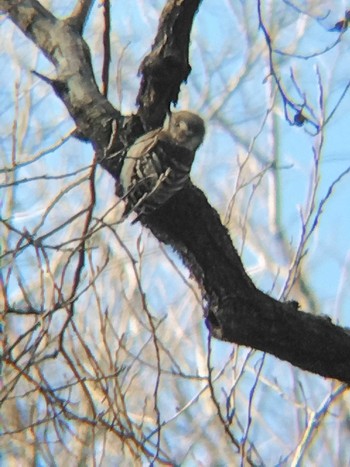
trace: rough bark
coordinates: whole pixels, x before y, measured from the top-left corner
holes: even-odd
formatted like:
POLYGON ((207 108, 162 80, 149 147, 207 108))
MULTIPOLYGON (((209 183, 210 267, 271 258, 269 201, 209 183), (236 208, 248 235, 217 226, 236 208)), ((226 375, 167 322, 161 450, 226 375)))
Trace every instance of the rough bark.
POLYGON ((348 331, 333 324, 329 317, 319 317, 300 311, 297 302, 279 302, 256 288, 246 273, 239 256, 233 245, 227 230, 222 224, 216 211, 211 207, 203 193, 196 186, 191 185, 171 199, 161 211, 148 219, 148 226, 159 239, 172 245, 179 253, 201 286, 206 303, 206 323, 213 336, 219 339, 248 346, 264 351, 303 369, 327 377, 335 378, 350 383, 350 335, 348 331))
POLYGON ((141 84, 137 100, 139 107, 138 113, 142 120, 146 129, 156 128, 162 125, 165 114, 169 109, 171 103, 177 103, 181 83, 186 81, 191 69, 188 58, 190 35, 194 16, 202 0, 169 0, 165 6, 160 18, 158 31, 151 51, 142 62, 139 71, 142 77, 141 84))
MULTIPOLYGON (((350 383, 350 334, 344 329, 333 324, 329 318, 317 317, 299 310, 296 302, 279 302, 258 290, 247 275, 226 229, 202 192, 191 184, 175 196, 161 209, 142 221, 158 239, 172 246, 179 254, 202 288, 206 314, 206 323, 213 336, 226 341, 242 344, 267 352, 306 370, 350 383)), ((151 52, 144 60, 141 66, 142 82, 138 97, 139 114, 125 120, 99 92, 93 74, 88 48, 73 21, 56 19, 35 0, 0 0, 0 9, 8 13, 13 22, 35 43, 56 66, 57 77, 50 83, 67 108, 76 123, 79 134, 91 142, 100 155, 99 161, 104 168, 117 178, 119 165, 118 152, 128 142, 138 137, 141 132, 159 126, 172 101, 176 103, 181 83, 187 78, 190 68, 188 61, 189 38, 194 16, 201 0, 169 0, 162 13, 156 38, 151 52)))

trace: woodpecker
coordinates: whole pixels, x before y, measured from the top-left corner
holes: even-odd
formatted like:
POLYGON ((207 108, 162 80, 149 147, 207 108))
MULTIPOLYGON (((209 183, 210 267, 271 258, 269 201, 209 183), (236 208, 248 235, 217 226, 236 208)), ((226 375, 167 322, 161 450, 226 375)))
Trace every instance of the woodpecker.
POLYGON ((120 182, 126 203, 124 217, 134 210, 138 215, 137 220, 140 216, 149 214, 164 204, 177 192, 183 188, 189 179, 189 175, 196 151, 204 139, 205 130, 204 121, 198 115, 188 111, 179 111, 171 114, 166 118, 163 127, 149 132, 137 139, 127 152, 120 176, 120 182))

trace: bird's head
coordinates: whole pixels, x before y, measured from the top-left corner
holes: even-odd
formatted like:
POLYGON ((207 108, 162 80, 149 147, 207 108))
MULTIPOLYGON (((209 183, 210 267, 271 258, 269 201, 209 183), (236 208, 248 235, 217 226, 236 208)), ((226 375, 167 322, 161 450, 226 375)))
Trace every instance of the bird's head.
POLYGON ((169 132, 172 139, 179 145, 191 151, 195 151, 203 141, 205 133, 205 127, 203 119, 196 114, 188 111, 179 111, 171 114, 166 120, 163 127, 169 132))

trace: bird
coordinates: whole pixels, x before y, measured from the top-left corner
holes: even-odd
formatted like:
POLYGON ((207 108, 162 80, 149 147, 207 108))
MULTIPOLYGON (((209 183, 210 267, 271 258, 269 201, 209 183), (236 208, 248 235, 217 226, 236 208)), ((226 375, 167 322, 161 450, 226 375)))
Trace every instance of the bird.
POLYGON ((133 223, 143 216, 149 215, 167 202, 174 194, 182 189, 188 181, 191 168, 196 151, 203 141, 205 133, 205 125, 203 119, 198 115, 189 111, 179 111, 168 114, 162 127, 149 132, 138 138, 128 150, 121 170, 120 179, 123 198, 126 202, 123 218, 127 217, 132 212, 136 212, 138 216, 133 223))

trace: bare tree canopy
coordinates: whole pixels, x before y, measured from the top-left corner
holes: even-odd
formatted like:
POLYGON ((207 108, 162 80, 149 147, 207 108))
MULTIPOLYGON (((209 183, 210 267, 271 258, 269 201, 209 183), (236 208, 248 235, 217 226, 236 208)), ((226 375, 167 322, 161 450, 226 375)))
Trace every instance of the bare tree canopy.
MULTIPOLYGON (((157 303, 156 280, 150 279, 152 292, 147 296, 143 282, 157 274, 145 258, 141 234, 133 235, 132 246, 128 245, 128 220, 120 223, 123 200, 114 195, 113 183, 119 183, 124 154, 138 137, 161 126, 169 110, 176 105, 189 77, 197 72, 189 60, 193 23, 207 6, 199 0, 168 0, 161 11, 153 45, 139 66, 140 87, 129 99, 136 101, 136 112, 123 111, 120 83, 127 46, 119 47, 116 86, 120 103, 111 98, 111 66, 113 29, 109 2, 103 2, 103 20, 99 19, 92 1, 79 0, 69 15, 62 19, 36 0, 0 0, 5 25, 10 21, 43 53, 27 74, 46 92, 53 91, 67 110, 76 128, 47 151, 33 140, 41 152, 36 157, 20 156, 31 134, 19 136, 25 119, 20 117, 18 83, 10 152, 5 145, 3 151, 13 155, 1 165, 6 177, 0 187, 19 190, 27 182, 51 180, 45 193, 47 204, 37 225, 17 227, 9 215, 1 215, 2 228, 10 240, 1 253, 2 268, 0 288, 8 327, 22 329, 18 334, 9 332, 4 347, 4 361, 10 372, 2 391, 1 401, 8 413, 14 409, 14 396, 35 391, 43 400, 30 421, 18 420, 17 426, 4 431, 8 436, 36 423, 40 426, 51 421, 63 445, 72 422, 82 422, 78 436, 82 440, 80 462, 90 458, 83 446, 90 444, 98 429, 106 433, 104 441, 108 445, 110 436, 116 436, 134 460, 146 459, 150 462, 176 463, 171 453, 176 442, 162 439, 162 433, 172 421, 172 416, 160 410, 165 401, 164 389, 172 380, 172 375, 206 384, 192 400, 200 398, 202 389, 210 394, 214 411, 230 447, 212 461, 227 459, 231 448, 240 455, 242 464, 263 465, 266 459, 250 436, 250 422, 241 428, 235 406, 236 382, 225 394, 224 403, 215 393, 215 382, 233 363, 230 347, 230 362, 214 375, 211 359, 214 339, 244 346, 270 354, 303 370, 345 383, 329 394, 320 411, 310 417, 303 436, 293 454, 293 465, 298 465, 311 441, 316 421, 320 421, 330 405, 344 393, 350 381, 350 331, 314 309, 314 301, 307 284, 308 278, 302 267, 309 240, 317 227, 322 213, 336 186, 350 171, 348 167, 335 177, 326 194, 315 208, 316 188, 311 197, 309 218, 305 217, 302 239, 289 264, 284 287, 279 296, 261 291, 248 274, 233 243, 236 198, 248 182, 243 181, 232 196, 226 216, 220 216, 207 195, 191 181, 162 206, 147 216, 140 216, 135 227, 151 234, 159 242, 153 245, 174 268, 165 281, 175 285, 179 277, 193 299, 193 305, 185 299, 176 308, 189 307, 172 329, 177 338, 186 315, 202 309, 208 334, 204 340, 207 350, 200 369, 180 367, 174 354, 181 341, 170 349, 160 339, 164 318, 155 318, 151 302, 157 303), (42 166, 54 176, 37 168, 30 174, 23 171, 70 140, 72 158, 64 175, 58 175, 65 164, 56 158, 42 166), (129 401, 127 394, 145 366, 154 370, 150 403, 149 396, 129 401), (99 30, 96 48, 92 51, 91 34, 85 33, 95 20, 106 27, 104 34, 99 30), (84 156, 84 164, 76 165, 74 152, 89 142, 94 152, 84 156), (176 258, 161 245, 170 245, 190 273, 190 279, 185 278, 176 258), (32 71, 39 63, 41 71, 43 56, 51 63, 50 72, 32 71), (33 266, 39 273, 34 288, 27 288, 33 266), (64 180, 60 192, 52 196, 55 177, 64 180), (28 251, 30 267, 20 265, 21 257, 28 251), (110 188, 106 193, 106 182, 99 184, 97 180, 107 174, 110 188), (76 406, 78 397, 84 399, 84 415, 76 406), (58 368, 69 375, 60 379, 56 373, 58 368), (76 193, 63 205, 66 193, 76 193), (240 436, 231 426, 235 424, 241 429, 240 436), (17 382, 25 379, 25 389, 17 382)), ((261 0, 247 2, 254 6, 255 23, 252 27, 263 39, 269 70, 260 70, 262 88, 269 80, 273 89, 269 98, 290 127, 319 140, 319 151, 314 148, 315 186, 319 183, 318 165, 327 127, 346 95, 349 84, 344 85, 339 99, 325 117, 322 84, 319 78, 321 118, 317 116, 299 83, 302 79, 290 72, 291 90, 285 88, 281 71, 284 61, 297 57, 297 53, 283 53, 275 45, 273 28, 266 18, 281 14, 277 5, 272 13, 261 0)), ((276 159, 254 172, 247 161, 262 130, 257 128, 255 140, 247 143, 247 157, 240 165, 237 181, 247 169, 253 195, 268 171, 280 171, 284 168, 276 159)), ((294 23, 331 21, 329 14, 303 10, 291 2, 282 2, 291 14, 290 24, 285 18, 285 29, 294 23)), ((347 31, 350 14, 346 13, 323 34, 335 34, 333 43, 314 56, 322 56, 329 50, 336 50, 347 31)), ((234 15, 246 19, 245 29, 247 48, 247 71, 253 64, 249 20, 233 2, 227 2, 234 15)), ((257 373, 248 400, 249 411, 265 357, 260 355, 253 365, 257 373)), ((47 126, 57 127, 56 110, 45 107, 47 126)), ((243 54, 239 42, 232 42, 226 53, 243 54)), ((189 341, 201 342, 200 332, 190 327, 189 341)), ((264 110, 260 126, 268 125, 271 109, 264 110)), ((233 370, 237 383, 245 368, 244 363, 233 370)), ((215 148, 211 147, 205 156, 215 161, 215 148)), ((248 213, 251 195, 247 194, 243 205, 248 213)), ((233 89, 237 87, 241 78, 237 69, 233 89)), ((289 241, 277 233, 286 249, 289 241)), ((254 356, 245 348, 247 362, 254 356)), ((303 59, 307 62, 313 55, 308 51, 303 59)), ((228 123, 218 119, 223 129, 228 123)), ((286 460, 290 454, 281 449, 286 460)))

